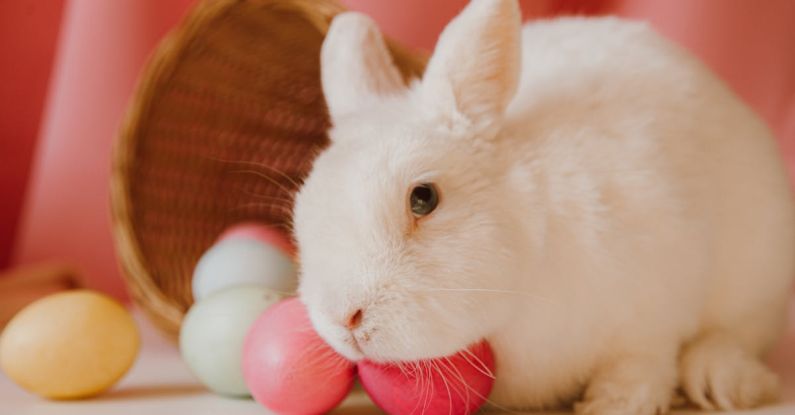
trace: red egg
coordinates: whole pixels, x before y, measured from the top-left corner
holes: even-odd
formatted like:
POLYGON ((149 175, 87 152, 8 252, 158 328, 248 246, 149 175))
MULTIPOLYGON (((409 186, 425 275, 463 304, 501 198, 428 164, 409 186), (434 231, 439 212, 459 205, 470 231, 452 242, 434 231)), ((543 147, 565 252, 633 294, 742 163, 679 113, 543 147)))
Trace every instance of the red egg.
POLYGON ((473 413, 486 402, 494 382, 495 363, 492 351, 487 342, 483 341, 450 357, 400 364, 392 363, 386 364, 364 361, 359 363, 358 370, 361 382, 368 394, 379 407, 391 415, 427 414, 432 415, 460 415, 473 413))
POLYGON ((223 232, 218 238, 218 241, 229 239, 233 239, 240 238, 257 240, 263 243, 274 246, 286 254, 291 258, 295 258, 296 254, 296 250, 295 246, 288 236, 282 232, 268 226, 254 222, 243 222, 230 227, 223 232))
POLYGON ((251 327, 245 341, 243 355, 243 373, 246 384, 255 400, 275 413, 286 415, 308 415, 325 413, 337 406, 348 394, 354 382, 355 368, 353 364, 338 354, 320 338, 311 325, 304 305, 296 297, 276 304, 265 311, 251 327))

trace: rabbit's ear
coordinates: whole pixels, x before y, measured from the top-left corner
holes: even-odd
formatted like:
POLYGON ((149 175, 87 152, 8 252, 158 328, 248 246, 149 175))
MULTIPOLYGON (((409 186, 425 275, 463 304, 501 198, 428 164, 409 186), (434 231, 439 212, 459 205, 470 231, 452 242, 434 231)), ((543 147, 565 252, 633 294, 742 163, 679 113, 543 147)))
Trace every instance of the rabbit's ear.
POLYGON ((354 12, 346 12, 336 16, 331 24, 321 49, 321 68, 322 86, 329 112, 332 119, 354 112, 366 107, 382 96, 399 93, 406 88, 399 71, 394 64, 381 34, 375 23, 367 16, 354 12))
POLYGON ((473 0, 444 30, 439 39, 434 53, 425 73, 422 84, 422 102, 432 114, 446 118, 451 122, 463 119, 472 127, 487 127, 499 120, 516 92, 520 68, 520 41, 521 17, 517 0, 473 0))

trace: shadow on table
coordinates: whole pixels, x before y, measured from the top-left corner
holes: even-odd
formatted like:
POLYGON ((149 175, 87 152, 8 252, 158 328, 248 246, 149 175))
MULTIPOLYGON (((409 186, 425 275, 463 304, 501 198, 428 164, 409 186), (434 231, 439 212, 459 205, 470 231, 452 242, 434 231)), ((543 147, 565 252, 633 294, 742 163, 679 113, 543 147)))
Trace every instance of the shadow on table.
POLYGON ((364 402, 363 403, 351 404, 344 405, 335 409, 328 414, 330 415, 382 415, 385 413, 370 403, 364 402))
POLYGON ((207 389, 199 385, 193 384, 178 385, 170 384, 165 384, 161 385, 131 386, 113 389, 91 400, 100 401, 120 400, 133 399, 153 399, 170 398, 180 396, 187 396, 207 393, 207 389))

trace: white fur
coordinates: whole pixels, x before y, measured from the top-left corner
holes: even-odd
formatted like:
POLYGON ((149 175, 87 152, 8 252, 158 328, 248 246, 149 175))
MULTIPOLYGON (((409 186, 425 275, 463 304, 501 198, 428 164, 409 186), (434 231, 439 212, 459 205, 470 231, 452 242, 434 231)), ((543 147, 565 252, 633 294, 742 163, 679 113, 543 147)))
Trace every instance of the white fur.
POLYGON ((394 88, 395 71, 372 20, 349 12, 334 20, 322 53, 323 84, 333 123, 331 146, 319 156, 296 201, 294 221, 301 258, 300 292, 317 330, 336 350, 353 359, 412 360, 448 355, 483 337, 489 339, 497 358, 497 379, 491 399, 495 405, 515 408, 548 407, 583 399, 575 408, 583 414, 650 414, 668 409, 678 383, 696 405, 723 409, 755 406, 775 396, 776 379, 758 360, 779 334, 795 265, 795 216, 787 179, 775 145, 763 123, 701 64, 642 24, 610 18, 568 18, 520 26, 516 0, 475 0, 445 29, 422 83, 394 88), (441 192, 440 206, 415 224, 406 201, 414 183, 435 182, 441 192), (363 309, 362 324, 351 333, 343 325, 356 309, 363 309), (345 66, 335 56, 346 55, 345 66))

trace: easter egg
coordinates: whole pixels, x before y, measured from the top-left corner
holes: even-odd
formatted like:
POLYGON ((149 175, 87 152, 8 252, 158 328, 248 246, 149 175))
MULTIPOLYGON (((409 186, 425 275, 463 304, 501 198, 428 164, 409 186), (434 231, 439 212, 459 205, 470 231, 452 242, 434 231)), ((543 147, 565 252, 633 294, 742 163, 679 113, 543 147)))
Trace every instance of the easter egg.
POLYGON ((237 239, 253 239, 278 248, 284 253, 293 259, 296 255, 296 248, 292 241, 283 233, 271 227, 254 222, 245 222, 232 226, 227 229, 219 236, 218 240, 237 239))
POLYGON ((35 301, 22 310, 9 322, 0 339, 0 365, 9 378, 28 391, 52 399, 71 399, 88 397, 99 393, 109 388, 126 373, 134 361, 139 349, 140 341, 138 332, 132 317, 122 305, 105 295, 86 290, 76 290, 55 294, 35 301))
POLYGON ((197 302, 215 291, 232 286, 250 284, 256 284, 264 286, 280 293, 289 294, 294 292, 297 286, 296 267, 293 261, 279 249, 254 239, 242 238, 233 238, 220 241, 206 252, 201 258, 195 267, 192 283, 192 289, 194 298, 197 302))
POLYGON ((417 413, 436 415, 459 414, 472 414, 485 403, 493 386, 495 363, 492 351, 487 342, 483 341, 452 356, 413 363, 377 363, 365 360, 359 363, 358 370, 362 385, 373 401, 382 409, 392 415, 406 415, 417 413))
POLYGON ((316 414, 325 413, 337 406, 346 396, 353 385, 355 368, 353 364, 338 354, 325 343, 313 329, 304 306, 298 299, 292 298, 277 304, 266 310, 250 329, 244 345, 243 371, 246 383, 255 399, 270 410, 280 414, 316 414))
POLYGON ((206 298, 192 306, 182 322, 179 341, 182 357, 199 380, 210 389, 220 395, 247 397, 249 392, 245 384, 241 367, 244 341, 249 328, 266 308, 279 301, 282 297, 262 286, 243 285, 224 289, 213 293, 206 298))

